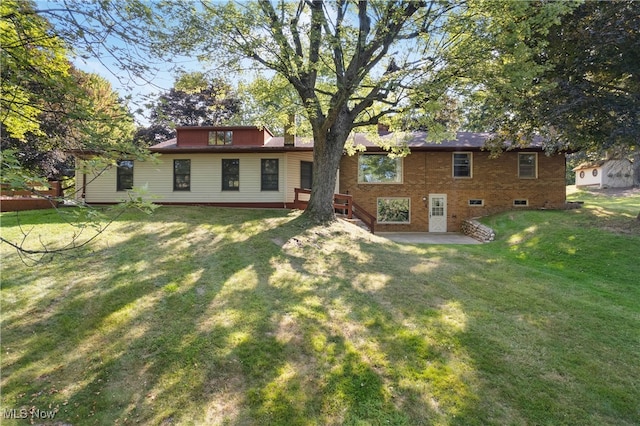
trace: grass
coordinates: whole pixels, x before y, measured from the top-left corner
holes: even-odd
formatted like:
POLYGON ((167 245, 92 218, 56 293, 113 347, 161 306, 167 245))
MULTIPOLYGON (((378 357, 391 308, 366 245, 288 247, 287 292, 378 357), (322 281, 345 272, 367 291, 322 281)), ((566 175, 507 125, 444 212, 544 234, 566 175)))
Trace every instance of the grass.
MULTIPOLYGON (((312 227, 296 212, 273 210, 237 210, 201 207, 162 207, 151 216, 131 212, 118 220, 94 245, 36 266, 25 266, 11 248, 2 245, 2 378, 1 408, 54 410, 56 424, 280 424, 284 425, 343 424, 445 425, 526 424, 632 425, 640 423, 640 224, 634 219, 640 209, 640 195, 619 197, 577 192, 570 197, 586 201, 583 209, 564 211, 514 211, 484 219, 499 234, 495 243, 467 246, 399 245, 340 223, 327 228, 312 227)), ((23 228, 52 241, 69 231, 52 210, 20 213, 23 228)), ((13 214, 2 214, 2 237, 17 240, 20 234, 13 214)))

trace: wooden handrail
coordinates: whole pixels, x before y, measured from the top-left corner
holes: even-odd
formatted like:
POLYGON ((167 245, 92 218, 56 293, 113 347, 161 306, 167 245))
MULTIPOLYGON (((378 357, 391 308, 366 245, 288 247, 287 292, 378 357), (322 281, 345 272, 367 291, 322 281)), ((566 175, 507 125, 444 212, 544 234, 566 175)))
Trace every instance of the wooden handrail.
MULTIPOLYGON (((351 194, 334 194, 334 201, 333 206, 334 210, 340 210, 342 214, 345 214, 348 219, 352 219, 354 215, 361 220, 369 229, 371 233, 374 233, 376 218, 352 200, 354 199, 351 194)), ((299 188, 294 188, 295 197, 294 200, 294 208, 304 210, 308 205, 308 201, 299 199, 301 194, 311 194, 311 190, 299 188)))
POLYGON ((372 234, 376 233, 375 232, 375 228, 376 218, 360 206, 356 202, 352 201, 353 209, 353 215, 360 219, 369 229, 372 234))
POLYGON ((351 219, 353 214, 352 203, 353 203, 352 196, 347 194, 334 194, 334 205, 333 203, 334 210, 341 210, 342 214, 346 215, 348 219, 351 219), (338 202, 343 201, 345 202, 338 202))

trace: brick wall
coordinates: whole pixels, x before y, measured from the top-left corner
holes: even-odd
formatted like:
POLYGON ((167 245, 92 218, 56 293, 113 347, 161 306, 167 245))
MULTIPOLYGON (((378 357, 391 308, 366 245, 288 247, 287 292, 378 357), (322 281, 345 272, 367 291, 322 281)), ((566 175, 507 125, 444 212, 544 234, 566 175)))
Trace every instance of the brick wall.
POLYGON ((547 156, 543 153, 538 153, 538 175, 536 179, 522 179, 518 177, 518 152, 507 152, 493 160, 487 152, 475 151, 472 154, 472 178, 452 178, 452 152, 413 152, 403 160, 403 184, 361 184, 357 183, 358 155, 346 156, 342 159, 340 171, 340 192, 353 195, 355 201, 375 216, 377 197, 409 197, 411 201, 410 224, 380 224, 376 226, 376 231, 410 231, 414 232, 428 231, 429 218, 428 205, 429 194, 447 194, 447 232, 460 231, 462 220, 512 209, 562 208, 565 203, 565 155, 547 156), (527 200, 527 207, 514 207, 513 203, 515 199, 527 200), (483 206, 469 206, 469 199, 483 200, 483 206))

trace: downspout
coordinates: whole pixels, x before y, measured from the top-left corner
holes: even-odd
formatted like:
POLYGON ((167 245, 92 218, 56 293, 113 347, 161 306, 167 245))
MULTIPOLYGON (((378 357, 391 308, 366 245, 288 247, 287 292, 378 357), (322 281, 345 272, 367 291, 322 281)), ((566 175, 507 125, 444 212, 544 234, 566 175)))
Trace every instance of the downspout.
POLYGON ((83 172, 82 177, 82 183, 81 200, 83 204, 86 204, 86 191, 87 177, 86 172, 83 172))
POLYGON ((289 186, 288 187, 289 182, 288 169, 288 157, 287 152, 284 152, 284 191, 283 198, 284 196, 283 204, 283 208, 287 209, 287 197, 289 186))

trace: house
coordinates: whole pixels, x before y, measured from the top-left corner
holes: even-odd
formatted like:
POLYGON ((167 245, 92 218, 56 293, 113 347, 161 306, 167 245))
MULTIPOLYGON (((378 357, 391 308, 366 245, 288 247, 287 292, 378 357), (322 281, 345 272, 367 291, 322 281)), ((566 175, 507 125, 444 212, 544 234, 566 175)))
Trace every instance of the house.
POLYGON ((578 188, 585 187, 593 187, 601 189, 606 188, 624 188, 633 186, 633 167, 631 161, 627 159, 619 160, 604 160, 593 162, 584 163, 573 169, 576 175, 576 185, 578 188))
POLYGON ((293 205, 295 187, 310 186, 312 167, 313 148, 312 144, 290 138, 274 137, 268 129, 251 126, 204 127, 178 127, 176 138, 151 146, 149 150, 160 155, 160 163, 123 160, 115 167, 93 176, 82 172, 82 167, 77 167, 76 182, 81 183, 79 198, 89 204, 104 204, 118 202, 126 198, 126 192, 133 187, 145 186, 156 202, 162 204, 193 204, 219 206, 281 208, 293 205))
MULTIPOLYGON (((348 194, 360 208, 376 218, 376 231, 438 232, 458 231, 464 219, 512 209, 543 208, 562 208, 565 203, 565 158, 563 154, 545 155, 540 144, 534 144, 524 149, 508 151, 495 159, 482 148, 490 134, 459 132, 456 139, 439 143, 429 143, 425 132, 413 132, 404 140, 410 149, 409 156, 393 158, 362 134, 355 135, 355 144, 364 145, 366 150, 352 156, 344 155, 341 162, 335 193, 348 194)), ((82 182, 82 198, 89 204, 118 202, 126 197, 126 191, 134 186, 146 186, 160 204, 190 204, 226 206, 293 208, 296 200, 296 188, 308 188, 312 186, 313 164, 313 144, 297 138, 274 137, 268 129, 249 126, 229 127, 178 127, 176 138, 153 146, 149 150, 160 155, 160 163, 124 161, 98 176, 86 176, 78 166, 77 182, 82 182)), ((381 137, 392 144, 397 136, 392 133, 381 137)))
MULTIPOLYGON (((391 158, 382 150, 361 136, 354 142, 367 146, 367 150, 357 155, 343 157, 340 169, 340 192, 352 195, 357 203, 376 217, 376 231, 407 232, 443 232, 460 231, 462 220, 514 209, 564 208, 566 189, 565 182, 565 154, 545 155, 539 140, 525 149, 506 151, 496 158, 482 148, 491 134, 487 133, 458 132, 456 139, 437 143, 429 143, 425 132, 413 132, 406 141, 412 153, 403 158, 391 158)), ((393 133, 382 138, 394 138, 393 133)))

